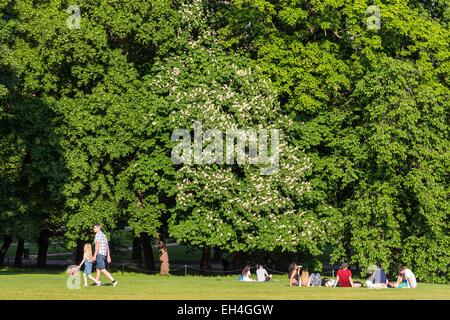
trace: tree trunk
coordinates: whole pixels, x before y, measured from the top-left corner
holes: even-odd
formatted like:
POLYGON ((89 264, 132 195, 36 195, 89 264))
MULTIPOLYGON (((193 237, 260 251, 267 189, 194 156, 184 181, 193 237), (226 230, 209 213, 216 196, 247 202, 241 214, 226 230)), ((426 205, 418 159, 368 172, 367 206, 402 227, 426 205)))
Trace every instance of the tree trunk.
POLYGON ((286 271, 286 273, 289 267, 289 264, 296 260, 291 253, 283 253, 281 254, 280 254, 279 258, 276 264, 276 268, 279 270, 286 271))
POLYGON ((200 263, 200 269, 204 270, 201 274, 207 275, 210 268, 210 258, 211 248, 207 246, 204 246, 202 250, 202 255, 200 263))
MULTIPOLYGON (((142 260, 142 250, 144 253, 144 259, 145 265, 148 270, 155 271, 155 264, 150 238, 147 233, 141 233, 139 246, 139 254, 135 253, 140 263, 142 260)), ((162 236, 157 232, 155 237, 159 253, 160 267, 160 275, 169 275, 170 268, 169 263, 169 258, 167 248, 164 241, 162 236)), ((144 208, 142 201, 142 193, 137 191, 136 197, 137 207, 140 208, 144 208)), ((133 252, 135 248, 135 241, 133 241, 133 252)))
POLYGON ((14 261, 15 266, 20 267, 22 266, 22 260, 24 253, 24 246, 25 240, 20 238, 18 241, 15 258, 15 263, 14 261))
POLYGON ((6 254, 12 242, 12 238, 10 235, 6 235, 5 237, 4 235, 4 241, 2 246, 0 250, 0 266, 4 265, 4 260, 6 256, 6 254))
POLYGON ((155 271, 155 262, 153 254, 152 246, 150 236, 146 233, 142 233, 140 238, 141 240, 144 257, 144 260, 145 268, 150 271, 155 271))
POLYGON ((133 238, 132 247, 132 253, 131 258, 132 260, 138 262, 140 265, 142 262, 142 245, 141 238, 139 237, 135 237, 133 238))
POLYGON ((158 248, 160 265, 160 275, 169 275, 170 273, 170 268, 168 250, 163 238, 160 233, 157 233, 155 237, 156 243, 158 248))
POLYGON ((84 243, 86 243, 82 240, 78 239, 77 241, 76 254, 76 264, 78 265, 82 262, 84 255, 84 243))
POLYGON ((220 247, 216 246, 215 248, 214 246, 214 252, 213 259, 211 260, 218 262, 216 261, 221 261, 222 259, 222 251, 220 247))
POLYGON ((46 266, 47 253, 48 251, 49 243, 50 231, 46 229, 40 232, 38 242, 39 247, 38 252, 37 263, 37 267, 41 268, 46 266))
POLYGON ((242 270, 246 264, 247 262, 247 254, 246 254, 242 252, 237 252, 233 254, 233 269, 238 270, 242 270))

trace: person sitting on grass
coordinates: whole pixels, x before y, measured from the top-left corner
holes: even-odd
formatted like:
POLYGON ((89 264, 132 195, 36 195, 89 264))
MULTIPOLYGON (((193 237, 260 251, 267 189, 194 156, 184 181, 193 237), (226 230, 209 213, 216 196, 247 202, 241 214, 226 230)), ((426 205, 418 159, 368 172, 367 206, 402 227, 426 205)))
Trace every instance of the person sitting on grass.
POLYGON ((373 273, 366 282, 366 284, 368 288, 374 288, 376 289, 387 288, 388 282, 386 274, 382 268, 381 263, 377 262, 375 271, 373 273))
POLYGON ((397 278, 397 282, 395 283, 390 283, 388 286, 395 288, 415 288, 417 287, 417 283, 416 278, 414 274, 410 269, 405 267, 400 264, 399 269, 399 274, 397 278))
POLYGON ((299 286, 300 282, 299 283, 300 273, 302 266, 295 263, 291 263, 289 266, 288 274, 289 280, 289 285, 292 286, 299 286))
POLYGON ((337 273, 337 277, 333 287, 336 287, 339 283, 340 287, 353 287, 353 283, 352 274, 350 270, 348 268, 348 264, 344 262, 341 266, 337 273))
POLYGON ((256 270, 257 277, 257 281, 260 282, 266 282, 271 280, 272 279, 272 275, 269 275, 265 268, 264 270, 264 268, 263 265, 259 265, 258 267, 257 265, 257 272, 256 270))
POLYGON ((87 282, 87 278, 88 278, 94 281, 94 283, 98 286, 100 286, 101 281, 97 281, 92 275, 93 258, 92 253, 92 248, 91 244, 87 243, 84 246, 84 248, 83 261, 76 267, 80 269, 84 262, 84 271, 83 275, 84 281, 84 286, 86 287, 88 286, 87 282))
POLYGON ((302 270, 301 272, 300 281, 300 285, 304 287, 309 287, 310 285, 310 279, 309 272, 306 270, 302 270))
POLYGON ((245 266, 242 272, 242 281, 244 281, 249 282, 254 281, 251 277, 251 273, 250 269, 251 270, 250 266, 246 265, 248 266, 245 266))

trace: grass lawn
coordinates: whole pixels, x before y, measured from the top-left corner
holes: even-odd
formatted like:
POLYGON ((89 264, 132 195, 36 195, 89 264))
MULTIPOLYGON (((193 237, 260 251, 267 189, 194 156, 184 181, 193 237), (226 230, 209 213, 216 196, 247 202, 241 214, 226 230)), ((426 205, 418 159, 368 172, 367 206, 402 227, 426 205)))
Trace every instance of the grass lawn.
POLYGON ((450 299, 450 285, 426 284, 420 283, 417 289, 393 289, 373 290, 365 288, 310 288, 288 287, 286 276, 275 276, 273 282, 263 283, 237 282, 237 276, 218 277, 178 276, 163 277, 158 275, 150 275, 116 272, 115 276, 119 283, 117 287, 113 287, 107 283, 107 279, 102 278, 105 284, 100 287, 81 287, 81 289, 67 289, 66 284, 67 275, 63 272, 56 271, 24 270, 10 268, 0 269, 0 300, 11 299, 67 299, 71 300, 82 299, 154 299, 158 300, 185 299, 221 300, 232 299, 275 299, 279 300, 298 299, 444 299, 450 299))

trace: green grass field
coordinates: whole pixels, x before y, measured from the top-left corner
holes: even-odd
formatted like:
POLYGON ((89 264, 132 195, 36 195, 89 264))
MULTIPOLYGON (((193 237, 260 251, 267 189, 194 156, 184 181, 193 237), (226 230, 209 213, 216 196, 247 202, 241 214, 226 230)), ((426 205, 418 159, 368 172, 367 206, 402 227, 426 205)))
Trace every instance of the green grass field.
POLYGON ((286 276, 276 276, 273 282, 263 283, 237 282, 237 276, 217 277, 183 276, 174 276, 164 277, 157 275, 150 275, 116 272, 115 277, 120 282, 116 288, 107 283, 107 279, 101 278, 105 283, 100 287, 89 286, 71 290, 66 287, 67 276, 64 272, 33 270, 23 270, 6 268, 0 270, 0 300, 32 299, 37 300, 41 299, 72 300, 83 299, 87 300, 102 299, 148 299, 152 300, 191 299, 217 300, 238 299, 269 299, 284 300, 295 299, 299 300, 330 299, 444 299, 450 299, 450 285, 426 284, 420 283, 417 289, 393 289, 373 290, 365 288, 310 288, 288 287, 286 276))

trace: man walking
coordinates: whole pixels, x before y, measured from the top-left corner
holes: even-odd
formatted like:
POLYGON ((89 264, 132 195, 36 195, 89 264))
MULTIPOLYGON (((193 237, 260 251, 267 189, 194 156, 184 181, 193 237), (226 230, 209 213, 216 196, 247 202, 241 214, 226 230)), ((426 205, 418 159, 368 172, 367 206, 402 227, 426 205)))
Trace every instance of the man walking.
POLYGON ((101 224, 95 224, 93 229, 95 233, 95 252, 92 260, 96 260, 96 282, 100 285, 99 277, 100 279, 100 273, 103 273, 107 278, 111 280, 114 288, 118 283, 106 269, 105 260, 109 263, 111 263, 111 259, 109 247, 107 238, 105 234, 101 230, 101 224))

